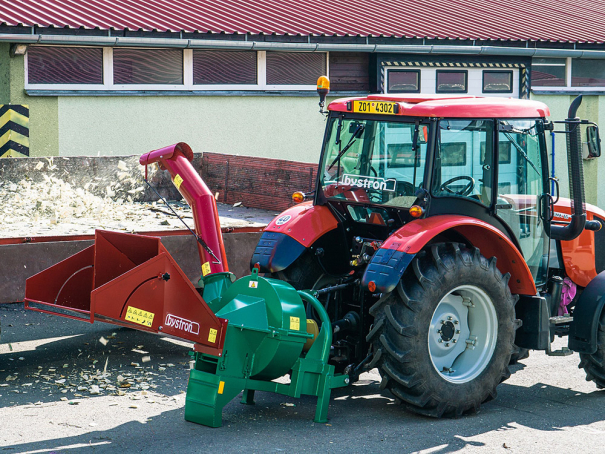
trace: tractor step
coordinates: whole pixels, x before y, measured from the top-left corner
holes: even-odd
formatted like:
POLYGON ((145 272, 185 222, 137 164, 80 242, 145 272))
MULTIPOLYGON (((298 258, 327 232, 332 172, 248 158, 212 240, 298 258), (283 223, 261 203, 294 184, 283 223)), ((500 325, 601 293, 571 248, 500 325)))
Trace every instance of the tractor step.
POLYGON ((573 321, 573 317, 568 315, 566 316, 558 316, 550 317, 549 320, 551 326, 554 325, 562 325, 569 324, 573 321))
POLYGON ((547 356, 569 356, 573 354, 574 352, 567 347, 563 347, 562 349, 553 351, 550 350, 550 345, 549 347, 546 351, 547 356))

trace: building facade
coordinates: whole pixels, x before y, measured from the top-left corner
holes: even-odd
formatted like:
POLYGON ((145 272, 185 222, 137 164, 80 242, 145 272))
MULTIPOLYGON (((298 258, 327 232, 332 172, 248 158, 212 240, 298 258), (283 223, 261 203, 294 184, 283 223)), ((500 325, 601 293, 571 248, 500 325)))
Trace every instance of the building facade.
MULTIPOLYGON (((515 0, 504 9, 490 3, 473 7, 448 1, 436 7, 430 22, 418 10, 427 6, 415 1, 401 2, 358 2, 353 6, 340 0, 329 3, 330 11, 318 11, 313 5, 284 3, 277 8, 234 2, 221 10, 209 2, 196 2, 196 7, 186 11, 175 1, 164 2, 166 9, 148 7, 142 2, 127 12, 113 2, 97 2, 94 10, 73 1, 43 0, 37 9, 10 2, 0 6, 0 104, 7 110, 0 125, 0 148, 3 156, 98 156, 138 154, 179 141, 188 142, 196 152, 266 158, 306 163, 318 162, 325 119, 318 112, 315 84, 318 75, 328 74, 332 82, 331 97, 364 95, 370 93, 441 93, 530 98, 544 102, 551 108, 551 119, 565 119, 570 101, 579 93, 586 95, 579 115, 605 125, 605 1, 593 2, 590 13, 575 10, 571 1, 546 1, 541 9, 512 17, 511 8, 527 8, 523 1, 515 0)), ((586 200, 605 207, 605 165, 596 160, 585 160, 586 200)), ((564 137, 552 137, 554 171, 566 189, 567 172, 564 137)))

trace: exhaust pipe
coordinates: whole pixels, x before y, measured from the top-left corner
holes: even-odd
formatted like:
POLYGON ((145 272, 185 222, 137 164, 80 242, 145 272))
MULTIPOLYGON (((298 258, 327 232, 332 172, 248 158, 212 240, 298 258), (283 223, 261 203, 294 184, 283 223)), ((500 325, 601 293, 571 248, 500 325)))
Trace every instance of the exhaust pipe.
POLYGON ((570 223, 564 226, 555 225, 551 225, 550 230, 550 237, 558 240, 569 241, 574 239, 580 235, 584 229, 586 222, 584 189, 583 172, 583 165, 581 153, 581 120, 576 115, 578 109, 582 101, 582 95, 578 95, 571 103, 568 113, 568 117, 565 121, 565 128, 567 149, 568 171, 572 214, 570 223))

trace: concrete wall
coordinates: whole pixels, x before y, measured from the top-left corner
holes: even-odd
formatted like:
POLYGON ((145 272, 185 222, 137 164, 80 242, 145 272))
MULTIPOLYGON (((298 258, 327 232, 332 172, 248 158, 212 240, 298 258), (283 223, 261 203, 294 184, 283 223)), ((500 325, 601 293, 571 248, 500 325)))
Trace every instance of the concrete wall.
POLYGON ((62 97, 58 99, 59 146, 61 156, 90 155, 88 156, 138 154, 180 141, 188 142, 195 152, 209 152, 309 162, 318 162, 325 123, 323 116, 318 113, 317 99, 312 97, 234 96, 155 96, 127 97, 118 96, 114 97, 62 97))
MULTIPOLYGON (((583 160, 584 170, 586 202, 605 208, 605 156, 591 160, 583 160)), ((561 195, 568 196, 569 192, 566 140, 564 134, 555 134, 555 174, 560 180, 561 195)), ((578 116, 583 119, 587 119, 605 127, 605 102, 601 102, 601 96, 584 96, 583 101, 578 111, 578 116)), ((559 95, 531 95, 532 99, 543 102, 549 106, 551 113, 550 120, 563 120, 567 117, 569 106, 575 96, 559 95)), ((550 149, 551 139, 549 133, 546 138, 550 149)), ((555 125, 557 130, 563 129, 564 125, 555 125)), ((585 141, 585 134, 581 136, 585 141)), ((601 144, 605 146, 605 141, 601 144)))
POLYGON ((24 56, 9 57, 10 43, 0 43, 0 104, 21 104, 28 105, 30 110, 29 130, 30 134, 30 156, 59 156, 59 134, 58 97, 31 97, 26 95, 24 91, 24 56))

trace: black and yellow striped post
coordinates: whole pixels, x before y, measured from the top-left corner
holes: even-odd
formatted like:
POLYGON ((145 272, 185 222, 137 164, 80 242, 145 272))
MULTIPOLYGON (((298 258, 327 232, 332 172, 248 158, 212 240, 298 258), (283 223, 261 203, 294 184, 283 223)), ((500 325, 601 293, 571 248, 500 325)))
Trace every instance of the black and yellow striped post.
POLYGON ((29 109, 28 105, 8 104, 0 105, 0 158, 29 156, 29 109))

